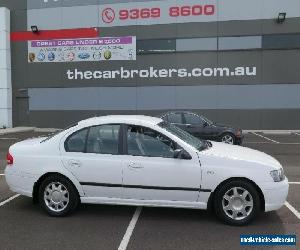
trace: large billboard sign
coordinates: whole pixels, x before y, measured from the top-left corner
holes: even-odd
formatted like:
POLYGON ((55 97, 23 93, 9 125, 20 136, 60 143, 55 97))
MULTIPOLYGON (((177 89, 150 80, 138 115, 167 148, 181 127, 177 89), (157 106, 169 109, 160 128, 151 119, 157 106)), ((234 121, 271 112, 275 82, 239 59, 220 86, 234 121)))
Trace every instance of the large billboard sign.
POLYGON ((169 24, 197 22, 216 22, 246 20, 275 19, 280 12, 286 12, 288 18, 299 17, 299 0, 234 0, 159 0, 155 1, 135 0, 100 1, 96 0, 27 0, 27 27, 29 31, 31 26, 38 24, 40 29, 51 30, 68 28, 91 27, 107 27, 120 26, 143 25, 169 24), (84 17, 84 23, 82 19, 77 17, 84 17))
POLYGON ((121 26, 140 25, 166 24, 173 23, 202 22, 215 21, 217 17, 217 7, 216 0, 197 1, 193 0, 180 0, 176 1, 170 0, 165 1, 157 1, 133 2, 112 4, 100 5, 100 11, 99 26, 102 27, 121 26))
POLYGON ((131 60, 136 60, 136 37, 129 36, 127 37, 109 37, 97 38, 75 39, 48 40, 32 41, 28 42, 28 62, 32 63, 37 62, 72 62, 95 61, 131 60))

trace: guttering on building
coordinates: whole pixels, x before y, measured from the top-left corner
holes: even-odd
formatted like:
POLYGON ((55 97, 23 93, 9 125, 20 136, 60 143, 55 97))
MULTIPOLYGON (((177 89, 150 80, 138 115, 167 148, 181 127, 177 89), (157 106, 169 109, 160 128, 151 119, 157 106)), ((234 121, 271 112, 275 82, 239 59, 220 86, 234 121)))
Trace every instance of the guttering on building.
POLYGON ((0 0, 0 126, 17 126, 24 125, 46 127, 61 127, 90 116, 109 114, 158 114, 168 110, 191 110, 201 113, 218 122, 227 123, 247 129, 294 129, 300 126, 300 0, 216 0, 140 1, 64 0, 0 0))

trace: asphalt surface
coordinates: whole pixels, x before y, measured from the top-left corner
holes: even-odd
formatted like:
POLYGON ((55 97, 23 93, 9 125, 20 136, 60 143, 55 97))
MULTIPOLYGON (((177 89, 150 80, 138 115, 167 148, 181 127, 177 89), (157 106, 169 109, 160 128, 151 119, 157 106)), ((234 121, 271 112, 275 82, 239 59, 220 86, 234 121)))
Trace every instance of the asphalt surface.
MULTIPOLYGON (((118 249, 123 238, 135 212, 136 207, 126 206, 81 205, 77 212, 66 218, 52 218, 48 216, 40 209, 39 205, 34 205, 30 198, 20 196, 0 207, 0 249, 114 249, 118 249)), ((234 227, 225 225, 219 222, 213 214, 207 211, 190 210, 186 209, 156 208, 143 208, 137 220, 126 249, 138 250, 149 249, 179 250, 186 249, 257 249, 253 247, 241 247, 239 243, 240 234, 297 234, 297 247, 259 247, 259 249, 299 249, 300 221, 288 207, 284 206, 279 211, 261 214, 251 225, 243 227, 234 227)), ((300 182, 300 134, 276 134, 250 133, 245 136, 244 146, 263 151, 277 158, 283 165, 290 182, 300 182)), ((4 135, 0 135, 0 203, 15 195, 8 188, 3 175, 5 166, 5 156, 9 146, 20 140, 36 136, 42 136, 43 133, 26 132, 4 135)), ((291 184, 287 202, 300 213, 300 201, 299 197, 300 184, 291 184)))

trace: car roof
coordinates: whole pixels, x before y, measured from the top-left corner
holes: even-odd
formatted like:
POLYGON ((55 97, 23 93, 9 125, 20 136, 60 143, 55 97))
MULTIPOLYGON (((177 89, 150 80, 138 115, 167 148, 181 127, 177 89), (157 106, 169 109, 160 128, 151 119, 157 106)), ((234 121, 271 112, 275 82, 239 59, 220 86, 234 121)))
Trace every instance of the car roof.
POLYGON ((200 114, 191 111, 181 110, 179 111, 169 111, 161 114, 159 117, 163 117, 167 115, 179 113, 179 114, 183 113, 181 114, 193 114, 198 115, 200 114))
POLYGON ((105 116, 95 117, 80 121, 78 124, 80 125, 91 126, 99 124, 119 123, 138 124, 145 124, 156 125, 161 122, 164 121, 160 118, 155 117, 140 115, 108 115, 110 116, 105 116))

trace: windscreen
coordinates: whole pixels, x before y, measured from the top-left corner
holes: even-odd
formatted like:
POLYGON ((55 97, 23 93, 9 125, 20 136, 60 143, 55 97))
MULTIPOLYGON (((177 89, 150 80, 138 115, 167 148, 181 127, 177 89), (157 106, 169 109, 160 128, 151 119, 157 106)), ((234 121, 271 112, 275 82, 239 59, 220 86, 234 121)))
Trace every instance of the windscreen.
POLYGON ((167 131, 171 133, 193 147, 198 150, 202 150, 206 148, 206 143, 204 143, 204 141, 197 138, 193 136, 187 132, 181 129, 176 126, 164 121, 164 122, 159 123, 158 126, 159 126, 167 131))

